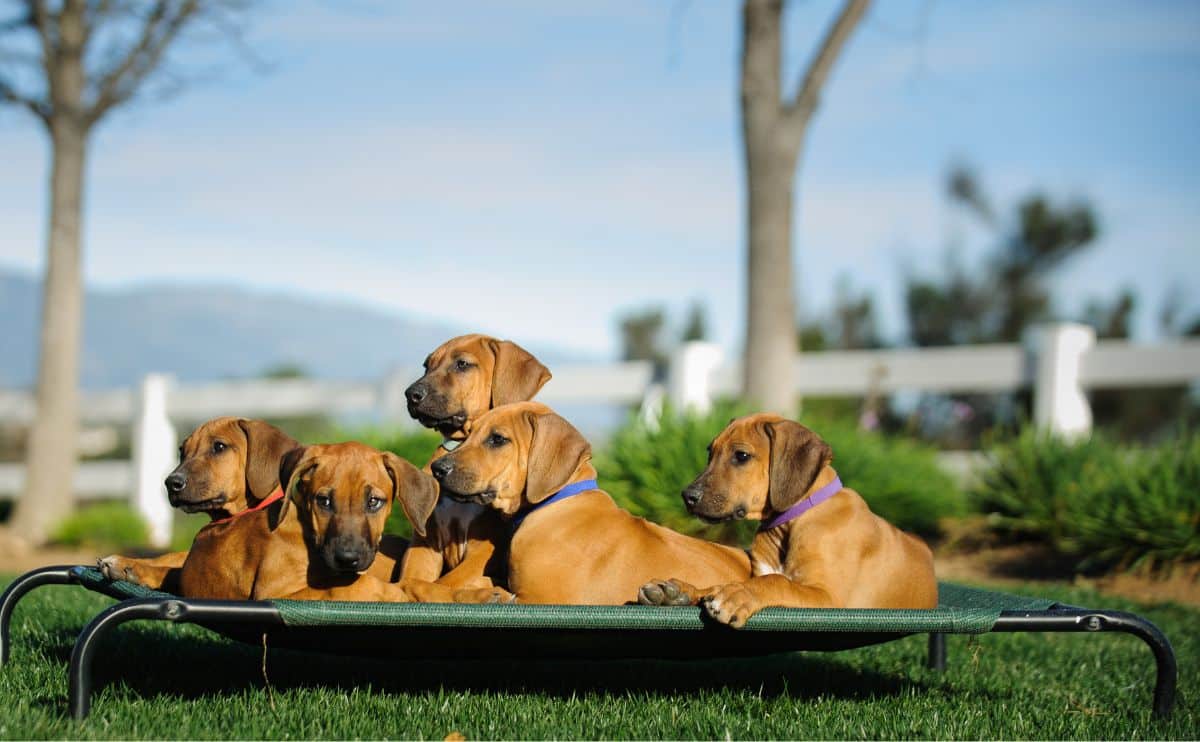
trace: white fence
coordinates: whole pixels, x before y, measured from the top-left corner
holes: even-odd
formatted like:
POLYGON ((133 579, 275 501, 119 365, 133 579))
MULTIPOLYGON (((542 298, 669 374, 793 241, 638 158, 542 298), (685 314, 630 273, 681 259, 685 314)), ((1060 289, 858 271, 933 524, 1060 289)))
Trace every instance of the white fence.
MULTIPOLYGON (((1188 384, 1200 379, 1200 340, 1187 340, 1149 346, 1120 341, 1097 341, 1090 327, 1061 323, 1040 328, 1029 345, 992 345, 873 351, 844 351, 800 354, 796 363, 794 384, 800 396, 850 396, 911 390, 949 393, 1009 391, 1033 386, 1035 422, 1041 427, 1068 435, 1086 434, 1092 421, 1085 391, 1091 389, 1188 384)), ((126 493, 150 525, 155 543, 168 541, 171 518, 161 482, 174 464, 177 435, 172 420, 201 420, 225 414, 252 417, 369 413, 394 422, 408 422, 402 390, 421 374, 418 368, 398 370, 378 382, 336 382, 306 379, 233 381, 198 385, 174 385, 163 375, 148 375, 139 391, 130 389, 84 394, 81 413, 85 424, 133 424, 133 461, 83 462, 76 476, 77 493, 84 498, 126 493)), ((553 406, 566 403, 641 404, 644 416, 653 420, 665 398, 678 408, 707 409, 715 397, 736 393, 740 385, 740 366, 726 361, 717 345, 690 342, 680 347, 672 358, 665 387, 654 382, 652 365, 647 362, 560 366, 537 398, 553 406)), ((27 424, 35 414, 32 397, 26 392, 0 391, 0 424, 27 424)), ((24 477, 20 464, 0 464, 0 497, 18 495, 24 477)))

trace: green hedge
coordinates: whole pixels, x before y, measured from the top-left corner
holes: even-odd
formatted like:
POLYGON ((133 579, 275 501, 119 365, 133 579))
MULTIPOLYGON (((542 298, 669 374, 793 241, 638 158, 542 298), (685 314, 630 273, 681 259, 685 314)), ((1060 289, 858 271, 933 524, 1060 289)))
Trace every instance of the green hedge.
POLYGON ((65 546, 114 550, 147 547, 149 534, 145 523, 131 506, 123 502, 101 502, 82 506, 61 521, 52 536, 52 541, 65 546))
POLYGON ((988 528, 1002 540, 1043 542, 1061 554, 1075 559, 1079 570, 1130 569, 1154 570, 1200 559, 1200 435, 1189 431, 1147 449, 1120 444, 1100 434, 1074 442, 1026 429, 1018 435, 993 439, 987 449, 991 463, 970 495, 975 508, 987 515, 988 528))
MULTIPOLYGON (((730 543, 746 544, 757 525, 744 523, 709 526, 686 512, 680 497, 681 490, 706 467, 708 443, 735 417, 748 413, 747 407, 723 401, 707 415, 680 415, 667 410, 656 428, 649 427, 632 417, 595 456, 601 485, 632 512, 680 531, 730 543)), ((966 514, 966 499, 953 478, 939 467, 933 448, 906 439, 859 430, 852 422, 835 419, 800 418, 833 447, 835 468, 846 485, 858 491, 878 514, 906 530, 929 536, 939 534, 939 519, 966 514)))

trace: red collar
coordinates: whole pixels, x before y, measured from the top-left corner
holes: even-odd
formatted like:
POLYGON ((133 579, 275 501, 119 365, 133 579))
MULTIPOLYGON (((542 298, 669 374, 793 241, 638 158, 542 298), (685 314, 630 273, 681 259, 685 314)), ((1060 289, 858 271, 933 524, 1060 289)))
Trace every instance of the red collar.
POLYGON ((277 486, 277 488, 266 498, 254 507, 230 516, 221 520, 213 521, 213 524, 225 523, 250 513, 262 510, 284 497, 284 492, 281 486, 277 486))

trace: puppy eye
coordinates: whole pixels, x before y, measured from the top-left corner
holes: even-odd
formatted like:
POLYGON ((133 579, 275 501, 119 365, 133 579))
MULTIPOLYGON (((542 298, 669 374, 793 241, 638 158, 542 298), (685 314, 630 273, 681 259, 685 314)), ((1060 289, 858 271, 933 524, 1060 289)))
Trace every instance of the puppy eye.
POLYGON ((464 359, 458 359, 455 363, 454 368, 458 371, 464 371, 471 367, 471 363, 464 359))
POLYGON ((494 432, 488 437, 487 442, 490 447, 497 448, 507 444, 510 440, 498 433, 494 432))
POLYGON ((319 494, 314 497, 314 502, 318 508, 329 511, 333 510, 332 498, 329 495, 319 494))
POLYGON ((219 441, 214 441, 211 448, 213 453, 221 453, 229 447, 223 442, 219 441))
POLYGON ((372 495, 367 499, 366 506, 367 511, 373 513, 378 511, 384 506, 384 499, 380 497, 372 495))
POLYGON ((750 453, 743 451, 734 451, 734 458, 735 462, 739 464, 743 464, 749 461, 752 457, 750 453))

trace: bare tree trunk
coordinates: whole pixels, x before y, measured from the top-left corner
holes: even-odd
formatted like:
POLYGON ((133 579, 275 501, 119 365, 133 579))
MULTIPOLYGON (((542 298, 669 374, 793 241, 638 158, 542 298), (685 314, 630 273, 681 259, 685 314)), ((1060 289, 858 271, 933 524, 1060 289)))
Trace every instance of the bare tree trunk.
POLYGON ((798 348, 794 299, 792 245, 793 181, 807 126, 818 103, 819 95, 837 57, 869 5, 869 0, 848 0, 811 62, 794 99, 784 102, 781 87, 782 41, 782 0, 744 0, 741 90, 742 131, 746 166, 747 206, 747 323, 743 378, 743 395, 764 410, 792 416, 796 402, 794 368, 798 348))
POLYGON ((27 482, 13 517, 13 528, 18 534, 35 543, 44 542, 51 528, 72 509, 76 444, 78 437, 78 385, 82 306, 80 230, 86 146, 86 133, 69 124, 54 126, 50 216, 46 272, 43 287, 39 366, 36 397, 37 413, 30 430, 26 460, 27 482))
POLYGON ((748 325, 745 368, 745 396, 763 409, 789 416, 795 413, 794 369, 797 350, 797 338, 792 263, 791 237, 793 224, 793 173, 796 161, 794 152, 766 153, 765 157, 754 158, 747 145, 747 188, 750 195, 747 222, 748 266, 747 283, 747 315, 748 325))
POLYGON ((36 545, 46 541, 55 525, 72 509, 74 502, 74 477, 78 436, 79 362, 82 313, 81 234, 83 184, 89 123, 82 108, 84 83, 83 48, 86 33, 81 2, 66 3, 60 18, 57 64, 49 83, 55 105, 47 122, 52 148, 47 264, 43 288, 39 364, 36 397, 36 411, 27 442, 25 487, 12 519, 12 531, 36 545))

